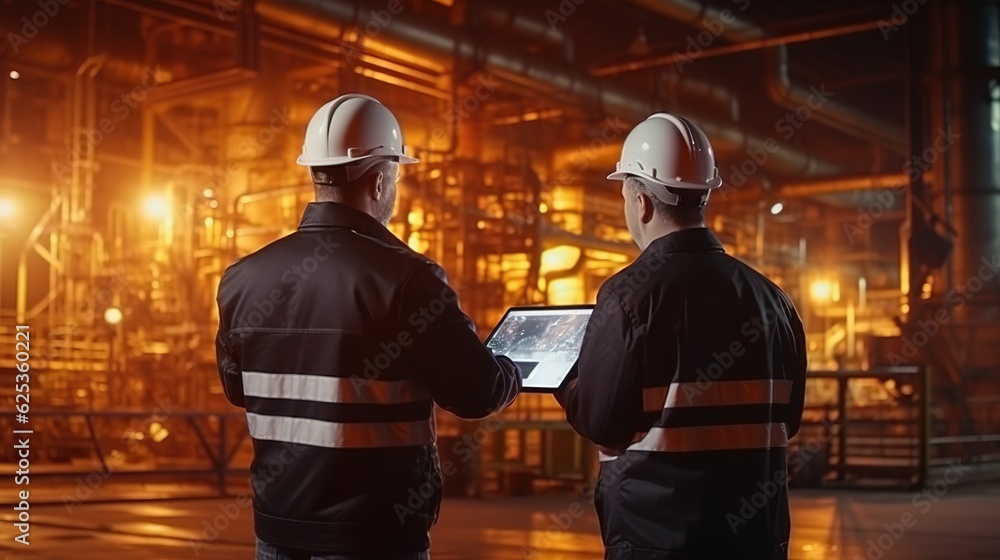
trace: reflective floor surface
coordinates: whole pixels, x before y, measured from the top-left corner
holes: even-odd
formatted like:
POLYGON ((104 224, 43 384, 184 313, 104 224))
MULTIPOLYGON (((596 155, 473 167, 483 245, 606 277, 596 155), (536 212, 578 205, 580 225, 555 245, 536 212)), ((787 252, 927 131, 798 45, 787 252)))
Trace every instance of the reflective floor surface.
MULTIPOLYGON (((806 560, 879 560, 1000 559, 1000 484, 949 488, 941 495, 906 492, 807 491, 793 492, 793 515, 792 558, 806 560)), ((14 543, 13 510, 6 506, 0 511, 5 536, 0 546, 0 559, 147 560, 252 559, 252 515, 234 499, 199 499, 121 503, 82 503, 69 509, 64 505, 31 505, 30 547, 14 543)), ((570 496, 551 495, 522 498, 461 499, 445 500, 432 551, 433 560, 577 560, 602 558, 602 549, 592 505, 570 496)))

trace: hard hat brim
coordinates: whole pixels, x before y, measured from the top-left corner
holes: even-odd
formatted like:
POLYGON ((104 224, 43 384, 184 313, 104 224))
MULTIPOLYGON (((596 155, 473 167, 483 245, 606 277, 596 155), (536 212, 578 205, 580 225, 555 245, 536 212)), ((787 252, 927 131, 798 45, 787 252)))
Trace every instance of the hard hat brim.
POLYGON ((647 175, 630 171, 617 171, 608 175, 606 179, 613 180, 624 180, 629 176, 633 176, 647 182, 651 182, 661 186, 673 188, 693 190, 712 190, 721 186, 722 182, 721 177, 716 177, 711 183, 697 183, 682 181, 677 181, 665 182, 647 175))
POLYGON ((383 155, 367 155, 369 156, 353 157, 346 156, 323 158, 308 158, 303 156, 299 156, 296 161, 298 165, 310 167, 335 166, 339 166, 348 165, 372 158, 379 158, 393 160, 400 164, 410 164, 419 163, 419 159, 404 155, 385 156, 383 155))

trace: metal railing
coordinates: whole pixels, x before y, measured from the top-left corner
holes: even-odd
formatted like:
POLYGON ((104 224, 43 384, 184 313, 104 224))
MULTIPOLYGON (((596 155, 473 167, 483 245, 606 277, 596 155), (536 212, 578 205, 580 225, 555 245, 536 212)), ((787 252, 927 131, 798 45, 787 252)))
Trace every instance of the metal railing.
POLYGON ((801 449, 819 438, 825 452, 821 454, 811 450, 808 459, 826 458, 826 465, 816 465, 814 470, 823 476, 813 477, 812 483, 833 482, 846 485, 895 484, 907 487, 922 486, 926 480, 930 463, 931 395, 929 371, 925 367, 910 366, 865 370, 813 371, 808 373, 806 407, 803 416, 803 427, 799 435, 790 442, 790 466, 801 449))
MULTIPOLYGON (((13 415, 0 415, 0 433, 11 434, 13 429, 31 428, 31 476, 42 478, 71 478, 96 472, 107 477, 164 477, 176 481, 203 480, 220 495, 227 495, 227 476, 248 474, 251 451, 244 444, 249 440, 244 411, 220 412, 164 410, 64 411, 31 410, 28 425, 15 424, 13 415)), ((4 444, 0 462, 14 464, 18 458, 12 454, 13 446, 4 444)))

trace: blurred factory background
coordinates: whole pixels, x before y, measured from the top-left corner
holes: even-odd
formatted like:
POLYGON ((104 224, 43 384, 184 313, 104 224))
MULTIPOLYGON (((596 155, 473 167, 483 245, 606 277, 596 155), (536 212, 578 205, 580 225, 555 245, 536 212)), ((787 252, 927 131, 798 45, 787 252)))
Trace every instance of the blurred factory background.
MULTIPOLYGON (((374 95, 393 109, 420 164, 406 167, 391 228, 403 241, 442 264, 484 337, 510 305, 591 303, 600 284, 638 254, 624 225, 619 184, 607 181, 629 128, 658 109, 693 117, 713 141, 725 185, 709 202, 709 223, 731 253, 769 275, 793 297, 807 327, 811 368, 806 429, 799 438, 801 465, 792 469, 800 484, 921 483, 928 469, 953 457, 984 466, 1000 457, 1000 19, 996 1, 812 2, 778 0, 0 0, 0 364, 2 409, 14 409, 14 324, 32 325, 33 466, 43 475, 88 472, 95 461, 121 475, 167 472, 221 482, 245 468, 251 451, 240 412, 224 402, 215 365, 216 286, 227 264, 294 229, 313 192, 305 169, 295 165, 307 121, 319 105, 349 90, 374 95)), ((486 489, 516 493, 591 477, 597 462, 591 447, 574 435, 551 397, 525 394, 499 419, 476 425, 439 417, 442 455, 464 462, 451 491, 474 494, 486 489)), ((0 462, 14 462, 10 445, 1 446, 0 462)))

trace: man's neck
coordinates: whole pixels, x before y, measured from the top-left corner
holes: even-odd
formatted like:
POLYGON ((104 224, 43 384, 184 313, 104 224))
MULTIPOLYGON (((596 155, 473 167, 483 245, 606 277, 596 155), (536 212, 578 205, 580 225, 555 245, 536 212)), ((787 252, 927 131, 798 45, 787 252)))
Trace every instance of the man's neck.
POLYGON ((704 221, 683 226, 679 226, 670 222, 662 221, 655 224, 650 224, 646 237, 646 242, 642 249, 643 251, 656 240, 676 232, 691 229, 703 228, 707 227, 704 221))

